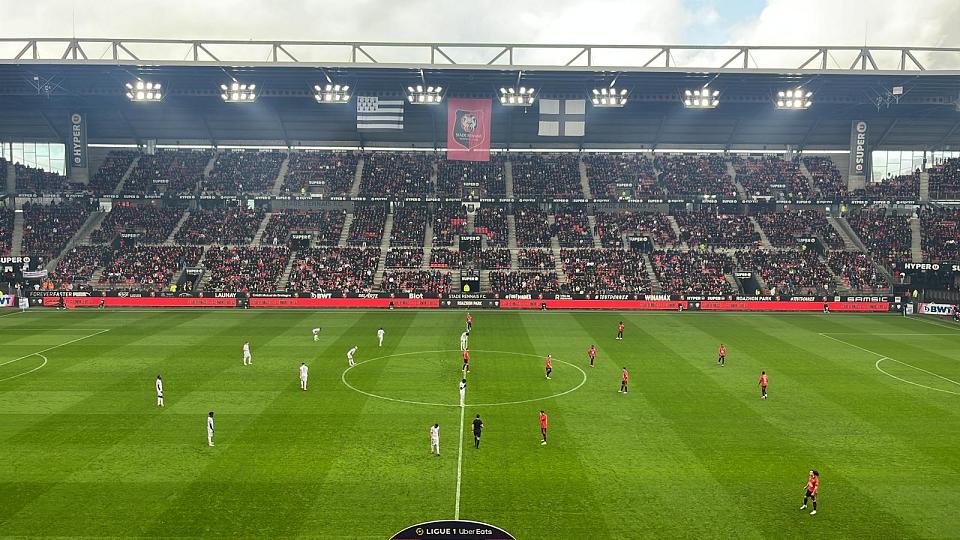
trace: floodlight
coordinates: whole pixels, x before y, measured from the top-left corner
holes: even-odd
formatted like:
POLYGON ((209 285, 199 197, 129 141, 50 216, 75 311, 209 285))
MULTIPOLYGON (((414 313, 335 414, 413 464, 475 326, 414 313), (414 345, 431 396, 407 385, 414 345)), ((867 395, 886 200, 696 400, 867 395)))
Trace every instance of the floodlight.
POLYGON ((162 97, 160 90, 161 84, 150 81, 146 81, 138 79, 138 80, 124 84, 126 97, 132 101, 160 101, 162 97))
POLYGON ((619 90, 614 87, 593 88, 591 102, 594 106, 601 107, 621 107, 626 104, 629 91, 626 89, 619 90))
POLYGON ((428 85, 425 87, 422 84, 414 86, 407 86, 407 98, 410 103, 419 104, 440 104, 443 98, 442 94, 443 86, 438 86, 428 85))
POLYGON ((345 104, 350 101, 351 96, 348 91, 350 86, 330 82, 322 87, 318 84, 313 86, 315 100, 319 103, 345 104))
POLYGON ((695 89, 685 89, 683 92, 683 98, 682 102, 684 106, 688 108, 711 109, 719 106, 719 98, 720 94, 719 90, 712 90, 705 86, 704 87, 695 89))
POLYGON ((532 87, 521 86, 518 90, 512 87, 508 88, 500 87, 500 103, 509 106, 517 106, 526 107, 532 105, 535 100, 534 94, 536 89, 532 87))
POLYGON ((803 110, 809 108, 812 104, 812 100, 813 92, 798 88, 782 90, 777 92, 777 98, 775 102, 776 109, 787 110, 803 110))
POLYGON ((221 92, 220 97, 224 102, 233 103, 238 103, 251 102, 257 100, 256 84, 250 83, 242 83, 238 81, 220 85, 221 92))

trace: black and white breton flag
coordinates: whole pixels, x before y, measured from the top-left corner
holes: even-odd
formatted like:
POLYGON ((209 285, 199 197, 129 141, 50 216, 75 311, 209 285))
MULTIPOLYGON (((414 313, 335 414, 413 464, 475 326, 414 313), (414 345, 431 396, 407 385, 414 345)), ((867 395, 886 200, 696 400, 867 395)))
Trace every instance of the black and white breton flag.
POLYGON ((357 130, 386 130, 403 129, 403 117, 404 101, 400 99, 385 99, 374 96, 357 96, 357 130))
POLYGON ((569 100, 539 99, 539 136, 546 136, 582 137, 585 133, 585 100, 569 100))

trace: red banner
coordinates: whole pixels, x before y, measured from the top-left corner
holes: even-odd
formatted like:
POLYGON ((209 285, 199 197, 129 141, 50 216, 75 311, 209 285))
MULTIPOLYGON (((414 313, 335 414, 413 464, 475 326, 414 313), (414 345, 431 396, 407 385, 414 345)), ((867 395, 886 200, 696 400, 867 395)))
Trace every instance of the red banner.
POLYGON ((447 160, 489 161, 490 157, 491 133, 491 117, 492 103, 490 99, 474 99, 452 98, 448 100, 447 160))

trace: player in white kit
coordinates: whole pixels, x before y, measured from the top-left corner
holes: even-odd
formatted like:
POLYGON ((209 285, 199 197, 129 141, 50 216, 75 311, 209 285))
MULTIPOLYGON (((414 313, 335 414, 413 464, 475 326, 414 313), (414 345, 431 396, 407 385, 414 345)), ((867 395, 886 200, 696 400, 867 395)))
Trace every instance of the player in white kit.
POLYGON ((348 364, 351 367, 355 366, 355 363, 353 357, 359 347, 355 346, 347 352, 347 356, 348 364))
POLYGON ((460 348, 461 352, 467 350, 468 346, 468 341, 469 333, 470 332, 466 331, 461 334, 460 339, 460 348))
POLYGON ((245 341, 243 345, 243 365, 252 365, 252 358, 250 350, 249 342, 245 341))
POLYGON ((312 329, 313 339, 315 342, 319 341, 319 335, 321 331, 321 327, 319 327, 312 329))
POLYGON ((158 375, 155 382, 157 398, 157 406, 162 407, 164 406, 163 390, 163 386, 161 377, 162 376, 158 375))
POLYGON ((303 391, 307 391, 308 368, 305 363, 301 363, 301 365, 299 368, 299 372, 300 386, 303 391))
POLYGON ((213 438, 214 434, 214 412, 210 411, 208 415, 207 420, 207 428, 208 444, 210 447, 214 446, 213 438))
POLYGON ((378 342, 378 347, 382 347, 384 336, 385 333, 382 327, 380 327, 377 332, 378 342))
POLYGON ((434 424, 430 429, 431 449, 431 453, 435 453, 438 457, 440 456, 439 443, 439 424, 434 424))
POLYGON ((466 379, 464 377, 459 384, 460 401, 460 405, 463 406, 465 401, 465 399, 466 379))

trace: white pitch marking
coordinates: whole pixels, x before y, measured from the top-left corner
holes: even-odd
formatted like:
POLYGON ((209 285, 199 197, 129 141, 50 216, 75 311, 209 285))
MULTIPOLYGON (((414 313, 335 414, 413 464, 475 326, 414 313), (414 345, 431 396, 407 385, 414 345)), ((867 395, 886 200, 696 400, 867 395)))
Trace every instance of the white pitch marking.
POLYGON ((24 313, 23 311, 17 311, 13 313, 9 313, 2 315, 0 315, 0 318, 6 317, 19 314, 24 313))
POLYGON ((905 317, 909 320, 912 320, 940 327, 947 328, 956 329, 956 327, 949 325, 952 323, 945 323, 941 321, 923 319, 918 317, 921 317, 916 315, 915 316, 905 317))
POLYGON ((458 452, 457 471, 456 496, 455 507, 455 520, 459 520, 460 510, 461 482, 463 447, 463 433, 465 410, 465 405, 461 403, 460 408, 459 444, 458 452))
POLYGON ((48 363, 48 359, 43 354, 35 353, 24 358, 28 358, 34 356, 39 356, 44 359, 42 364, 32 369, 22 373, 12 376, 0 379, 0 383, 1 382, 17 378, 29 374, 38 370, 44 367, 48 363))
POLYGON ((65 346, 70 344, 102 334, 111 330, 109 329, 105 329, 95 333, 71 340, 67 342, 44 349, 15 359, 0 363, 0 366, 2 366, 42 353, 65 346))

